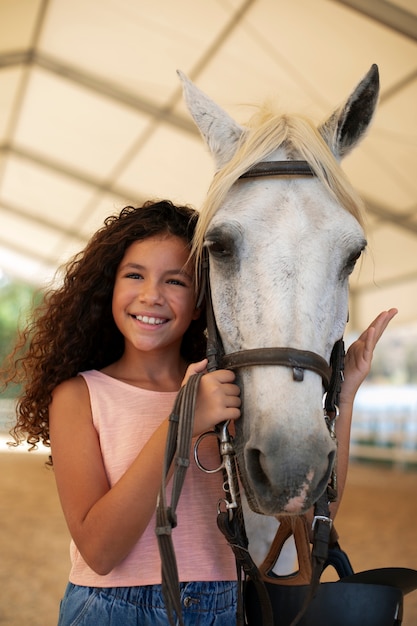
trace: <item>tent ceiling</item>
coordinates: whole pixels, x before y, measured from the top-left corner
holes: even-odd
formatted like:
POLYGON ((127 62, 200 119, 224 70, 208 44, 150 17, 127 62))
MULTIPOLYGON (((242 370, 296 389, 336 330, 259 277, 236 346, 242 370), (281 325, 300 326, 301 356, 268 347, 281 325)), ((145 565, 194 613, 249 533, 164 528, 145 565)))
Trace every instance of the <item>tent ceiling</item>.
POLYGON ((51 278, 56 267, 81 247, 106 216, 128 203, 139 203, 148 198, 163 197, 200 206, 213 173, 212 162, 184 106, 176 69, 180 68, 241 123, 251 115, 252 105, 271 97, 286 107, 306 112, 318 121, 329 114, 348 94, 374 61, 380 66, 382 88, 380 105, 373 127, 361 146, 344 162, 345 170, 368 204, 369 253, 352 280, 351 316, 354 324, 362 325, 381 309, 395 304, 401 308, 400 323, 417 321, 417 159, 417 7, 414 0, 292 0, 140 0, 0 0, 0 270, 42 284, 51 278))

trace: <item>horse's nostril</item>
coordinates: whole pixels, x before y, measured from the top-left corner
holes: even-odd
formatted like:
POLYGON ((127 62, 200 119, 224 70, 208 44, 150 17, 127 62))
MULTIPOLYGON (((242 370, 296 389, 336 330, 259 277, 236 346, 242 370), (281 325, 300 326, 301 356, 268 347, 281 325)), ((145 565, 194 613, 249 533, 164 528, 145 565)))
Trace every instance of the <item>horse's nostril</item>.
POLYGON ((258 484, 263 486, 267 488, 271 487, 271 482, 267 475, 266 469, 264 466, 266 460, 264 454, 259 450, 255 448, 247 450, 247 457, 246 461, 249 472, 252 477, 258 484))

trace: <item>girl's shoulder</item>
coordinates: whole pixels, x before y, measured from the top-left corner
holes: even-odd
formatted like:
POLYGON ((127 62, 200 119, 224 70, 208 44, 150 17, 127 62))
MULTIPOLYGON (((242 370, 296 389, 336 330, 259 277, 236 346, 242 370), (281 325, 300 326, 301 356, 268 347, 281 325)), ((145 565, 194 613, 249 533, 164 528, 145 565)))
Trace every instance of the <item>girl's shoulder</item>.
POLYGON ((70 391, 74 389, 79 389, 86 386, 84 381, 83 376, 78 375, 71 378, 65 380, 57 385, 53 391, 53 394, 59 393, 64 393, 70 391))
POLYGON ((105 380, 109 378, 103 373, 98 370, 87 370, 89 371, 84 371, 71 378, 65 380, 56 386, 52 393, 53 397, 58 396, 58 397, 63 396, 81 393, 88 393, 88 381, 93 380, 105 380))
POLYGON ((87 385, 83 377, 78 375, 62 382, 55 387, 52 393, 52 403, 55 404, 59 403, 71 405, 75 403, 79 404, 85 402, 89 402, 89 397, 87 385))

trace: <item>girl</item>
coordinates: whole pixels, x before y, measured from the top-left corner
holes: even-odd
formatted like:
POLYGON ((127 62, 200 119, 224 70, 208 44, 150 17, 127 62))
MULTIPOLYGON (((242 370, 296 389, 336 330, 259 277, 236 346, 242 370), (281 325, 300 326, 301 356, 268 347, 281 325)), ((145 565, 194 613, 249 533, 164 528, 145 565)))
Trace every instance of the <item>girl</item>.
MULTIPOLYGON (((153 517, 161 481, 168 417, 178 391, 192 373, 205 372, 204 312, 196 308, 195 267, 189 255, 198 213, 163 201, 145 204, 141 209, 127 207, 117 216, 109 217, 85 249, 68 264, 62 286, 48 293, 42 310, 23 338, 29 341, 27 351, 20 362, 27 387, 18 404, 18 420, 13 432, 17 442, 25 437, 33 447, 40 441, 50 444, 58 491, 72 540, 70 581, 60 608, 59 626, 155 626, 168 624, 160 587, 160 563, 153 517)), ((193 463, 189 468, 178 509, 178 525, 173 535, 177 555, 185 624, 223 626, 234 624, 236 612, 236 570, 233 555, 215 524, 215 508, 221 489, 221 476, 202 474, 193 463)), ((341 452, 339 473, 346 474, 349 435, 353 400, 357 389, 369 371, 375 345, 396 310, 382 313, 348 350, 338 424, 341 452)), ((223 420, 236 420, 240 415, 239 389, 230 370, 221 370, 203 375, 197 398, 194 435, 199 435, 223 420)), ((215 465, 219 454, 215 443, 205 464, 215 465)))

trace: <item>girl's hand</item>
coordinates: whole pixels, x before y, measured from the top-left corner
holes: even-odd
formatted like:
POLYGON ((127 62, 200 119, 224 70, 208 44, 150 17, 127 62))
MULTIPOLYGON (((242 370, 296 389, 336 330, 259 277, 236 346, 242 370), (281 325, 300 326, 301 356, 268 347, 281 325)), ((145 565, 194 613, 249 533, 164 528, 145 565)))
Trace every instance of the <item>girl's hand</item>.
POLYGON ((353 405, 356 392, 370 371, 374 350, 377 343, 391 320, 397 313, 397 309, 393 308, 380 314, 350 347, 345 356, 344 381, 341 388, 339 403, 340 414, 335 426, 338 443, 337 461, 338 493, 337 501, 331 504, 331 518, 335 516, 341 500, 345 486, 349 460, 349 447, 353 405))
MULTIPOLYGON (((194 428, 194 437, 212 429, 218 423, 228 420, 237 420, 240 416, 240 408, 241 404, 239 387, 235 383, 235 375, 232 371, 223 369, 204 374, 200 382, 196 404, 194 428)), ((188 367, 182 384, 185 384, 190 376, 197 373, 206 373, 207 359, 203 359, 205 360, 192 364, 188 367)))
POLYGON ((345 379, 342 388, 340 402, 352 402, 357 391, 371 369, 373 354, 376 345, 389 323, 397 313, 397 309, 394 308, 380 313, 374 321, 370 325, 350 347, 346 354, 344 375, 345 379))

